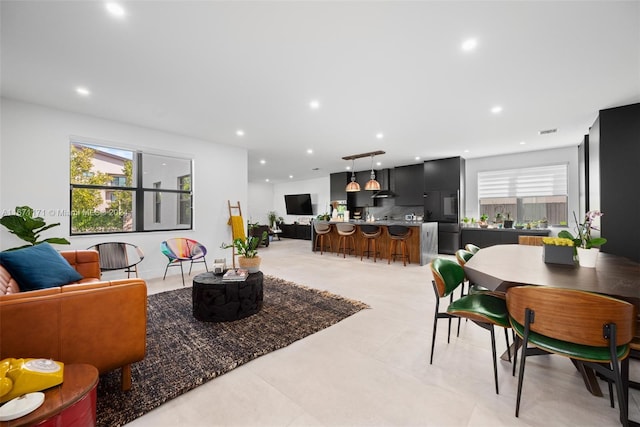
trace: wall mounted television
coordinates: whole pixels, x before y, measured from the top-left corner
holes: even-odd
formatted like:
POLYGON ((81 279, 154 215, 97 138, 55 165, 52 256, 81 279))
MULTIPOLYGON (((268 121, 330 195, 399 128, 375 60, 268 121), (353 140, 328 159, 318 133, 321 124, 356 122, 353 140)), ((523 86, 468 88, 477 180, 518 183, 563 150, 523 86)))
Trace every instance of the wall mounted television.
POLYGON ((290 215, 313 215, 313 212, 310 194, 298 194, 284 195, 286 209, 286 213, 290 215))

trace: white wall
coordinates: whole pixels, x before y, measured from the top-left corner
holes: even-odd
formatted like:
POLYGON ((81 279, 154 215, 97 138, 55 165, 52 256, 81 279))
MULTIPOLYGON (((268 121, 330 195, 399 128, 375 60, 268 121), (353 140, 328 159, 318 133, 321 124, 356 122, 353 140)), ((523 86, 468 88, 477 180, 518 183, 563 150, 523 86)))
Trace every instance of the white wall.
POLYGON ((278 216, 282 216, 285 220, 285 223, 292 223, 298 220, 299 216, 295 215, 287 215, 284 199, 284 194, 294 194, 309 193, 311 196, 314 217, 322 213, 328 212, 330 193, 330 176, 319 178, 278 184, 274 184, 273 193, 273 209, 277 212, 278 216))
MULTIPOLYGON (((143 278, 161 277, 167 262, 159 249, 161 241, 173 237, 188 237, 200 241, 208 248, 208 263, 217 257, 230 257, 230 250, 219 249, 221 243, 231 241, 231 231, 227 224, 228 216, 227 200, 240 201, 243 207, 247 205, 247 150, 131 125, 63 111, 2 98, 1 102, 0 179, 0 209, 3 215, 14 210, 16 206, 27 205, 44 213, 46 223, 60 222, 61 225, 45 232, 43 237, 65 237, 71 242, 71 246, 57 245, 57 249, 83 249, 98 243, 108 241, 127 241, 142 248, 146 256, 138 268, 143 278), (128 233, 69 237, 69 144, 71 136, 77 136, 112 146, 163 154, 194 158, 194 229, 185 231, 128 233)), ((0 232, 0 250, 20 245, 23 242, 2 228, 0 232)), ((113 273, 103 276, 107 278, 123 277, 122 273, 113 273)), ((195 264, 194 271, 204 270, 203 264, 195 264)), ((179 268, 171 268, 168 274, 179 274, 179 268)))
MULTIPOLYGON (((265 183, 249 183, 248 188, 248 204, 249 202, 247 213, 245 213, 243 208, 243 215, 245 220, 253 223, 257 223, 265 225, 269 225, 268 218, 268 212, 273 210, 274 188, 273 184, 265 183)), ((280 212, 277 212, 279 216, 284 216, 284 211, 280 212)))
POLYGON ((522 168, 540 166, 553 163, 557 164, 568 163, 568 205, 569 219, 572 211, 579 213, 579 174, 578 149, 579 141, 575 146, 557 149, 536 151, 516 154, 470 159, 466 159, 466 174, 465 207, 466 211, 462 216, 479 218, 479 206, 477 190, 477 180, 478 172, 493 170, 522 168))

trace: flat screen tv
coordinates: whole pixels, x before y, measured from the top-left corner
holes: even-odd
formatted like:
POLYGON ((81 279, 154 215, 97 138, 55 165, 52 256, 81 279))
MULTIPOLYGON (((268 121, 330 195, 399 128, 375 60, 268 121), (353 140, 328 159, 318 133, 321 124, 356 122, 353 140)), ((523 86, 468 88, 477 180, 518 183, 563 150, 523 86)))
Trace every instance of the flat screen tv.
POLYGON ((293 194, 291 195, 284 195, 286 209, 286 213, 290 215, 313 215, 312 205, 311 198, 310 194, 293 194))

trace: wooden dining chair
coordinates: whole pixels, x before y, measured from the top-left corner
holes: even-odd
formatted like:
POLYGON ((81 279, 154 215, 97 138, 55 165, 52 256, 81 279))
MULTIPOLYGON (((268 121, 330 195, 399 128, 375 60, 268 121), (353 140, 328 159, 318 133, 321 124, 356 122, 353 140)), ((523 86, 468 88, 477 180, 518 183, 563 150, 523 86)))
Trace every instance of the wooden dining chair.
MULTIPOLYGON (((508 329, 509 324, 505 300, 494 295, 486 293, 478 293, 467 295, 456 300, 453 299, 453 292, 464 282, 464 269, 453 260, 437 258, 429 264, 433 275, 432 283, 436 299, 430 361, 432 365, 438 318, 449 318, 448 344, 450 340, 451 318, 467 318, 490 332, 491 336, 494 376, 496 394, 499 394, 495 341, 494 324, 508 329), (449 297, 451 301, 446 312, 439 312, 439 299, 449 297)), ((505 328, 505 335, 509 340, 505 328)))
MULTIPOLYGON (((536 286, 518 286, 509 288, 506 296, 510 322, 516 334, 517 344, 522 340, 521 361, 519 371, 515 417, 519 414, 526 359, 528 355, 545 354, 551 353, 568 357, 577 364, 593 370, 609 381, 615 382, 620 411, 620 420, 623 426, 628 425, 628 391, 626 386, 628 379, 628 357, 630 350, 630 343, 634 335, 636 316, 634 305, 611 297, 578 290, 536 286)), ((517 359, 517 354, 514 358, 514 369, 517 359)))

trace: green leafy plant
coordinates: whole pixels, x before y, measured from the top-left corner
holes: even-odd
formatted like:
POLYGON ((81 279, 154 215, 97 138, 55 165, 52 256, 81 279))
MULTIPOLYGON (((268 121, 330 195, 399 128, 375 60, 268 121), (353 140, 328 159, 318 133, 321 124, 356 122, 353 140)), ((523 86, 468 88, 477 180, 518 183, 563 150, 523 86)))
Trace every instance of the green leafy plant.
POLYGON ((488 215, 486 214, 482 214, 480 217, 480 221, 482 222, 486 222, 488 218, 488 215))
POLYGON ((585 249, 589 249, 593 247, 599 247, 607 242, 607 238, 597 237, 591 238, 591 230, 599 230, 593 223, 595 219, 600 217, 604 214, 598 210, 586 212, 583 224, 579 223, 575 214, 573 211, 574 219, 577 225, 577 234, 575 237, 569 232, 565 230, 558 233, 558 237, 572 239, 575 247, 580 247, 585 249))
POLYGON ((260 243, 264 240, 268 238, 268 234, 265 230, 261 236, 251 236, 244 239, 238 238, 231 243, 230 244, 222 243, 221 248, 226 249, 234 247, 237 254, 244 257, 249 258, 255 258, 258 253, 257 248, 260 243))
POLYGON ((47 238, 39 241, 42 232, 49 229, 60 225, 60 223, 46 224, 45 220, 41 217, 33 217, 34 210, 28 206, 17 206, 15 215, 6 215, 0 218, 0 224, 7 228, 9 232, 15 235, 29 244, 7 250, 15 250, 39 244, 46 242, 52 244, 71 244, 66 238, 47 238))
POLYGON ((278 217, 276 212, 274 211, 269 211, 268 214, 268 219, 270 228, 273 228, 275 224, 278 217))

